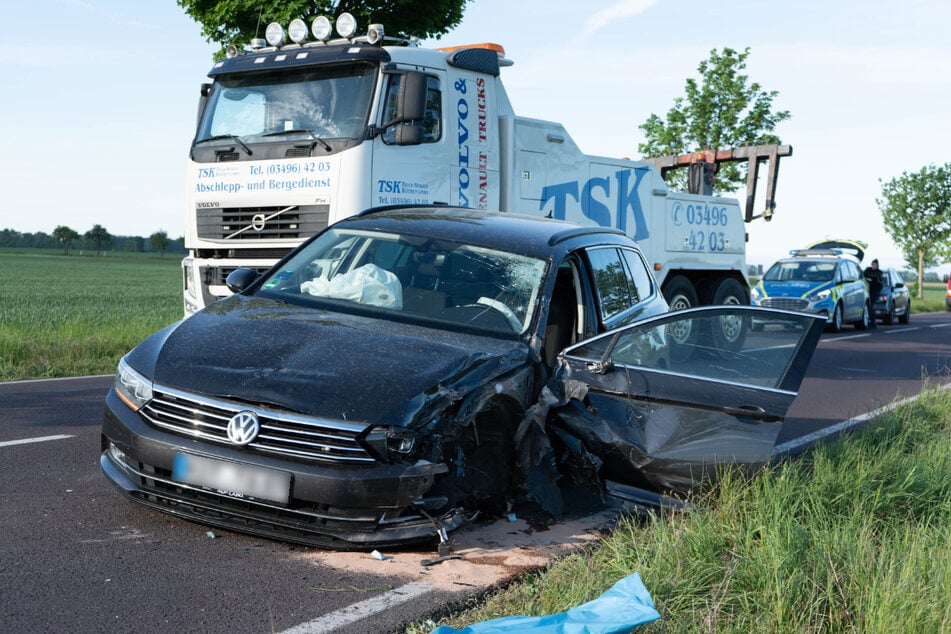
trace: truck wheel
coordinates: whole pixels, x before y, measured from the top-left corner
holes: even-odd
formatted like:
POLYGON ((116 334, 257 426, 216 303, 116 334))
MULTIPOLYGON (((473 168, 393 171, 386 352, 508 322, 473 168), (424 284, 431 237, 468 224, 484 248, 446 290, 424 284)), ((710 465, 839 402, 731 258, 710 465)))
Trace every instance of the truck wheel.
POLYGON ((671 311, 680 310, 695 307, 699 305, 698 296, 693 286, 687 278, 680 276, 676 276, 669 281, 664 287, 663 292, 665 298, 671 311))
MULTIPOLYGON (((713 336, 715 346, 719 349, 734 351, 739 350, 744 342, 747 329, 748 317, 724 316, 720 317, 713 325, 713 336)), ((725 279, 719 285, 713 299, 714 305, 722 305, 735 306, 748 304, 747 296, 741 284, 733 279, 725 279)))
MULTIPOLYGON (((672 361, 679 362, 688 359, 693 353, 698 337, 698 329, 691 320, 681 322, 671 326, 668 331, 671 341, 670 353, 672 361)), ((695 307, 699 304, 696 292, 690 281, 681 276, 673 277, 665 286, 663 292, 671 312, 695 307)))
POLYGON ((745 305, 749 304, 748 295, 744 290, 742 285, 734 279, 730 278, 722 281, 717 288, 712 303, 716 305, 745 305))

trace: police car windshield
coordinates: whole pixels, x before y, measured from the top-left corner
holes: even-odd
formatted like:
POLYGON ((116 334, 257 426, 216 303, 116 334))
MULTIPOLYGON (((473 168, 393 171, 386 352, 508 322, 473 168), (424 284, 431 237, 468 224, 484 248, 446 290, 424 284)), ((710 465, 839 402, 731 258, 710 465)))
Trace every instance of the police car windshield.
POLYGON ((796 261, 789 261, 777 262, 768 270, 763 279, 770 282, 785 281, 824 282, 833 280, 836 266, 836 262, 832 260, 827 261, 819 260, 800 260, 796 261))
POLYGON ((372 98, 377 68, 374 64, 358 63, 352 64, 300 69, 296 71, 268 72, 217 77, 201 120, 196 143, 217 138, 226 139, 238 136, 248 141, 260 142, 270 135, 274 138, 283 138, 275 134, 298 132, 306 138, 351 138, 363 135, 372 98))

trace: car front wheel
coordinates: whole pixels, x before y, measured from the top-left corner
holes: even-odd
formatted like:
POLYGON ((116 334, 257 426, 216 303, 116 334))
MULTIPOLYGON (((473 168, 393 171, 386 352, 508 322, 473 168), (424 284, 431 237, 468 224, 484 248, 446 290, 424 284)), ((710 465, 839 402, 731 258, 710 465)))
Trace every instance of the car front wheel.
POLYGON ((861 319, 853 323, 855 329, 860 330, 865 330, 869 328, 871 324, 870 319, 870 315, 871 311, 868 303, 866 303, 863 308, 861 319))
POLYGON ((832 320, 830 324, 830 328, 831 332, 836 333, 841 331, 842 327, 843 319, 842 312, 842 308, 841 304, 836 304, 833 313, 832 320))
POLYGON ((906 305, 905 309, 902 315, 898 317, 899 324, 906 325, 909 323, 911 307, 911 301, 909 300, 906 305))
POLYGON ((895 309, 893 303, 889 302, 886 307, 886 310, 883 317, 883 323, 887 325, 893 324, 895 320, 895 315, 894 313, 895 309))

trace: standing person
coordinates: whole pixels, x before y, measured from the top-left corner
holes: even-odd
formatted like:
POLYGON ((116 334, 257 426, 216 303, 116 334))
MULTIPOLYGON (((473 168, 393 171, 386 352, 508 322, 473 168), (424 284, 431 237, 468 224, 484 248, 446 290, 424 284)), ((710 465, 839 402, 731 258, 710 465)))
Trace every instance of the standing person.
POLYGON ((882 288, 882 273, 879 267, 879 263, 877 259, 873 259, 869 267, 864 270, 864 276, 869 286, 869 290, 871 306, 871 313, 870 327, 875 328, 877 324, 877 320, 874 309, 874 305, 880 295, 882 288))

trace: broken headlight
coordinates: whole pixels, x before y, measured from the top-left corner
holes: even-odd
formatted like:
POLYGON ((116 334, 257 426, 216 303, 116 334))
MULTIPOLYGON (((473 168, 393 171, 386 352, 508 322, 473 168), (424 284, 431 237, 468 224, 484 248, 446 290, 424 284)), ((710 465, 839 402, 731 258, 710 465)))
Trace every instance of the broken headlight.
POLYGON ((381 426, 371 426, 358 439, 365 448, 378 459, 384 462, 398 462, 412 459, 413 451, 416 445, 417 438, 416 433, 404 428, 381 426))

